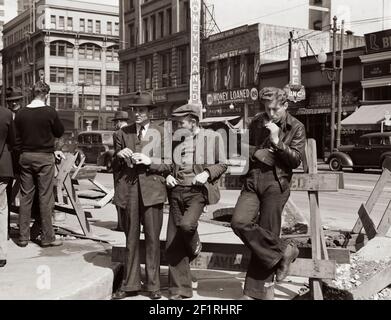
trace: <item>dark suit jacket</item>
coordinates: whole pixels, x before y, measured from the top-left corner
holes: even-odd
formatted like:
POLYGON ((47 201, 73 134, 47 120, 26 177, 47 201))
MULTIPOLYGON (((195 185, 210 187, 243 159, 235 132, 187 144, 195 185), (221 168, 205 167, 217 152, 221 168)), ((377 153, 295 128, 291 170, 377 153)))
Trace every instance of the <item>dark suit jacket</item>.
POLYGON ((6 108, 0 107, 0 177, 8 177, 6 178, 14 177, 13 165, 12 154, 12 150, 15 144, 15 137, 12 112, 6 108))
MULTIPOLYGON (((211 176, 205 186, 207 190, 208 200, 208 205, 216 204, 220 199, 220 193, 218 185, 219 179, 227 171, 226 154, 222 139, 216 132, 211 130, 201 129, 200 133, 196 137, 194 142, 195 144, 195 151, 193 168, 193 172, 197 175, 207 170, 211 176)), ((172 169, 173 176, 177 178, 176 174, 179 166, 175 162, 175 155, 174 157, 174 163, 172 169)), ((180 144, 174 147, 174 156, 175 154, 175 148, 181 148, 180 144)))
POLYGON ((137 135, 136 125, 134 124, 124 127, 116 132, 114 136, 115 161, 118 161, 118 173, 115 190, 114 204, 122 208, 126 208, 129 197, 129 184, 134 183, 135 179, 138 179, 141 192, 141 196, 144 206, 152 206, 162 204, 166 201, 167 195, 164 175, 168 174, 169 167, 161 164, 163 155, 164 134, 163 129, 150 123, 149 127, 143 140, 145 154, 152 158, 153 163, 151 166, 137 165, 129 166, 127 162, 115 155, 125 148, 129 148, 134 152, 136 151, 137 135))

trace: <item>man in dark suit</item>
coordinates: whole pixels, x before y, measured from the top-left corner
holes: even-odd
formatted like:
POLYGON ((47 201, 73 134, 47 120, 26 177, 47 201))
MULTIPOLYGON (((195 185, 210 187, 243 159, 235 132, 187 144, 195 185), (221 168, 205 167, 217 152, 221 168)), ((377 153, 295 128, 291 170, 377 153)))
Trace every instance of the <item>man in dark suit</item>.
POLYGON ((290 183, 292 176, 292 170, 299 166, 304 157, 305 143, 306 138, 304 125, 288 113, 287 93, 283 90, 271 87, 260 90, 260 99, 265 107, 265 112, 255 116, 249 127, 250 162, 249 171, 245 177, 241 194, 237 202, 231 223, 234 232, 246 245, 250 249, 252 254, 246 277, 243 299, 251 299, 272 300, 274 296, 274 274, 277 281, 281 281, 287 276, 290 264, 297 257, 299 252, 296 246, 283 242, 280 237, 282 211, 290 195, 290 183))
POLYGON ((12 112, 10 110, 0 107, 0 267, 4 267, 6 264, 7 247, 8 233, 8 203, 6 190, 9 182, 14 177, 12 154, 11 154, 15 141, 12 112))
POLYGON ((149 293, 151 299, 160 299, 160 235, 163 218, 163 205, 167 197, 164 174, 168 167, 162 164, 164 134, 162 129, 152 123, 149 118, 149 111, 154 108, 152 96, 148 93, 139 93, 134 104, 132 105, 136 123, 125 127, 118 131, 114 139, 115 156, 119 162, 120 169, 118 175, 114 200, 115 205, 121 208, 124 228, 126 237, 126 250, 124 278, 121 288, 113 295, 113 299, 122 299, 128 296, 136 296, 141 289, 141 271, 139 255, 140 247, 140 219, 144 224, 146 263, 146 275, 145 288, 149 293))
POLYGON ((188 104, 175 109, 173 116, 178 121, 180 129, 176 131, 173 138, 174 142, 184 140, 174 148, 173 157, 173 164, 171 173, 166 179, 169 192, 170 212, 167 233, 166 254, 169 267, 169 283, 170 299, 175 300, 192 297, 193 293, 192 286, 192 279, 190 269, 190 262, 201 252, 201 244, 197 230, 198 222, 205 206, 215 204, 219 201, 220 195, 218 184, 219 179, 227 169, 225 153, 222 139, 215 131, 202 129, 199 125, 200 107, 188 104))

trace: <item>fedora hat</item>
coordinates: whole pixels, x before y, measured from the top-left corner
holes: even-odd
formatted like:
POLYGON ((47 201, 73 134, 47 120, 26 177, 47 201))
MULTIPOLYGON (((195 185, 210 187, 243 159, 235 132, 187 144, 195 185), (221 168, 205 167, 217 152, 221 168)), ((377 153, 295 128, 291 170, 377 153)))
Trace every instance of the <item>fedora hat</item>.
POLYGON ((115 114, 113 119, 111 120, 114 121, 121 120, 128 121, 129 119, 129 117, 128 112, 124 111, 117 111, 115 114))
POLYGON ((129 107, 144 107, 155 108, 156 106, 154 103, 152 94, 149 92, 137 92, 135 97, 133 100, 133 102, 129 104, 129 107))
POLYGON ((15 101, 23 99, 24 97, 20 88, 14 88, 10 87, 10 88, 5 89, 10 93, 6 94, 6 101, 15 101))

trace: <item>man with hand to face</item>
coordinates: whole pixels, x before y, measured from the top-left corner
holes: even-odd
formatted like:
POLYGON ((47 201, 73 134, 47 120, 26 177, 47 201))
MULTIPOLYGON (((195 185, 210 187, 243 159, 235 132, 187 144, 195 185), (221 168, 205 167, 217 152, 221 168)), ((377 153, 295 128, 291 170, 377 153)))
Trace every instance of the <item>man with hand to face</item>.
POLYGON ((169 173, 169 167, 162 164, 164 134, 162 129, 149 121, 149 112, 154 106, 152 96, 148 93, 139 93, 135 102, 131 106, 135 115, 136 123, 124 127, 117 131, 114 137, 115 158, 118 163, 118 169, 115 189, 114 204, 120 208, 123 226, 126 237, 126 249, 124 277, 121 288, 113 295, 113 299, 120 299, 137 295, 141 289, 140 244, 140 224, 143 220, 145 239, 146 265, 146 275, 145 288, 151 299, 160 299, 160 235, 163 218, 163 205, 167 197, 164 175, 169 173), (147 147, 152 151, 149 157, 144 153, 147 147))
POLYGON ((299 253, 297 247, 286 243, 280 239, 282 211, 290 195, 290 183, 292 176, 292 170, 299 166, 304 157, 306 136, 304 125, 287 112, 288 105, 286 92, 280 89, 272 87, 261 90, 260 99, 265 108, 265 113, 256 115, 249 127, 250 162, 249 171, 245 177, 244 183, 241 194, 236 205, 231 224, 233 231, 246 245, 250 249, 252 254, 246 277, 244 292, 244 299, 254 299, 269 300, 274 298, 274 276, 277 281, 281 281, 287 276, 291 262, 295 260, 299 253))

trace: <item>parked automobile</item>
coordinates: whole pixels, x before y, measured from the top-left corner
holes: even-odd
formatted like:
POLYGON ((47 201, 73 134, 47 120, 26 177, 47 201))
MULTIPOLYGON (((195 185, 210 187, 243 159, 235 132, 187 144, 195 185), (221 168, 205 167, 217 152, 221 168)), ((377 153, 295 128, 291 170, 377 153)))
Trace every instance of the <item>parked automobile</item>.
POLYGON ((354 145, 341 146, 338 151, 335 151, 330 154, 327 160, 330 170, 335 171, 339 171, 345 168, 352 168, 354 172, 362 172, 366 169, 373 168, 382 168, 382 164, 386 157, 391 157, 391 132, 379 132, 375 133, 371 133, 361 136, 358 143, 354 145))
POLYGON ((114 152, 113 139, 113 131, 85 131, 78 134, 77 143, 77 149, 81 154, 85 156, 85 164, 94 164, 106 167, 107 171, 110 172, 112 171, 112 164, 114 152))

